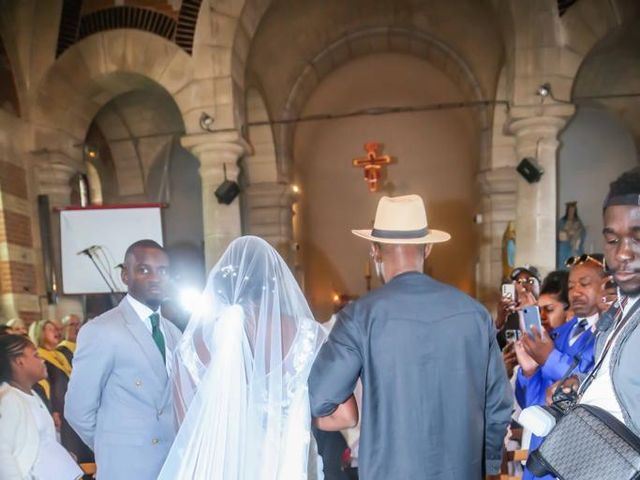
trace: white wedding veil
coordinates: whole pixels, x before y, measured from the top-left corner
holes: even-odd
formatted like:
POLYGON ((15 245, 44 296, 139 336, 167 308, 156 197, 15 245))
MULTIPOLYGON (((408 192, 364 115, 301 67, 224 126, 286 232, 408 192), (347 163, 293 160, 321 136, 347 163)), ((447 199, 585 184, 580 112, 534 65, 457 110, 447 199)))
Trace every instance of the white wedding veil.
POLYGON ((175 409, 180 428, 159 477, 163 480, 294 480, 307 478, 311 422, 307 384, 310 368, 325 337, 323 329, 313 318, 304 296, 285 262, 268 243, 258 237, 244 236, 233 241, 211 272, 201 300, 175 352, 172 375, 175 409))

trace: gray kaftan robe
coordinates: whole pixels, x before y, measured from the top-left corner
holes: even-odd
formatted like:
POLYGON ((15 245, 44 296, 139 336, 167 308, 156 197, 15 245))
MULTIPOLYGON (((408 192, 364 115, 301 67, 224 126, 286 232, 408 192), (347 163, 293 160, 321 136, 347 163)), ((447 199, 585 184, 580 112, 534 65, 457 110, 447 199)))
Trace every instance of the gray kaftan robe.
POLYGON ((428 479, 439 480, 474 480, 482 478, 484 473, 499 473, 502 445, 513 404, 513 397, 496 339, 493 323, 486 309, 477 302, 456 289, 440 283, 421 273, 413 272, 399 275, 382 287, 344 308, 327 342, 320 351, 311 371, 309 382, 312 416, 330 415, 352 392, 359 376, 363 380, 363 394, 359 456, 359 473, 362 480, 428 479))

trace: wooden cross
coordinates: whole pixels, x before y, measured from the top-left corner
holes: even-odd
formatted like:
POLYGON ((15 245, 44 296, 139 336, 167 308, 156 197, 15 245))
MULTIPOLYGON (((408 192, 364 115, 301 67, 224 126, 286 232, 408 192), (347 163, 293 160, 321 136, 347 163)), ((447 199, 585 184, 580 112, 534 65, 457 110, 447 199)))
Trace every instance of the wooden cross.
POLYGON ((370 192, 376 192, 378 189, 380 178, 381 180, 383 166, 390 164, 393 160, 389 155, 378 156, 378 151, 382 144, 375 142, 370 142, 363 145, 368 155, 364 158, 356 158, 352 160, 352 166, 364 169, 364 178, 367 183, 370 192))

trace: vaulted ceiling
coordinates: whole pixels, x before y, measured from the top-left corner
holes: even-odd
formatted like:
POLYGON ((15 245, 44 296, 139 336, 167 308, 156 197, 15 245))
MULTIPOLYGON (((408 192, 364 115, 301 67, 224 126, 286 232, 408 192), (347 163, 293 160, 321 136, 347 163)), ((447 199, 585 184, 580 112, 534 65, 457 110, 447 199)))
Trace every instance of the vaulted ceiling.
MULTIPOLYGON (((248 66, 248 78, 258 83, 264 92, 272 117, 279 115, 296 80, 315 57, 340 40, 360 32, 386 29, 404 32, 404 38, 399 42, 408 42, 407 50, 411 49, 412 36, 428 36, 438 43, 442 43, 465 64, 479 85, 483 97, 491 99, 494 95, 499 71, 504 58, 504 49, 498 17, 490 0, 461 0, 454 2, 443 0, 422 1, 418 0, 398 0, 393 2, 380 0, 325 0, 321 2, 308 0, 274 0, 262 19, 252 43, 248 66)), ((369 38, 371 52, 396 51, 390 43, 397 41, 392 34, 369 38), (376 42, 388 43, 380 47, 376 42)), ((337 66, 344 51, 335 50, 333 62, 337 66)), ((346 50, 356 48, 353 44, 345 46, 346 50)), ((359 44, 358 48, 368 48, 359 44)))

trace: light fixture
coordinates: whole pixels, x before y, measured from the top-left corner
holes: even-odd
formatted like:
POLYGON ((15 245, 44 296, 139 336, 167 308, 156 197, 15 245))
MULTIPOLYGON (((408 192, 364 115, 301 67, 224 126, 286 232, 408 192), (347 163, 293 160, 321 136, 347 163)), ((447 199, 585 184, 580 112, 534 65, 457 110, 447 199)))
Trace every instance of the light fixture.
POLYGON ((299 186, 294 184, 291 188, 292 188, 292 192, 295 194, 299 194, 300 192, 300 188, 299 186))
POLYGON ((550 97, 553 98, 551 90, 551 86, 548 82, 539 86, 536 92, 537 95, 544 98, 548 96, 552 96, 550 97))
POLYGON ((98 156, 98 149, 93 145, 86 143, 85 143, 83 148, 85 156, 89 159, 96 159, 98 156))
POLYGON ((205 112, 202 112, 202 113, 200 117, 199 122, 201 128, 206 131, 213 132, 213 125, 215 121, 215 119, 211 116, 205 112))

